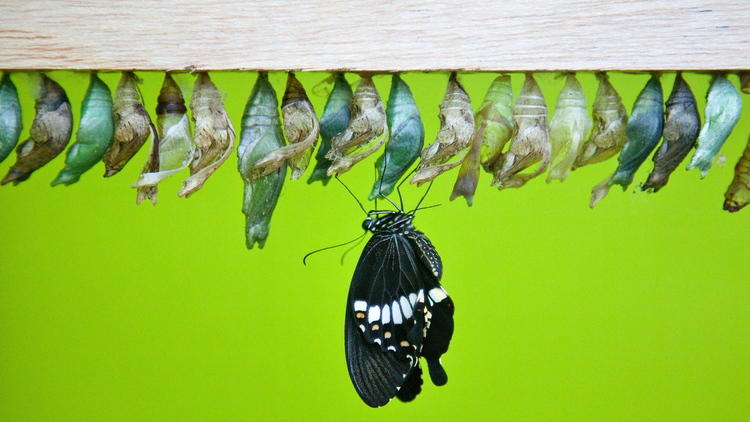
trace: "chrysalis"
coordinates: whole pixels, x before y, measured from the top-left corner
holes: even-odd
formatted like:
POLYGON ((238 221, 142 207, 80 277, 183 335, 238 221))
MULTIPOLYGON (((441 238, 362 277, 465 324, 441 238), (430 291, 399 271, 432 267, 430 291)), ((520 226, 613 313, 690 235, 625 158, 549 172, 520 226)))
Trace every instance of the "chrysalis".
POLYGON ((5 72, 0 83, 0 163, 6 158, 17 144, 22 128, 22 124, 21 107, 16 88, 11 79, 9 73, 5 72))
POLYGON ((614 174, 593 188, 590 204, 592 208, 608 193, 610 187, 615 184, 621 185, 624 190, 629 186, 637 170, 655 147, 662 135, 663 123, 663 96, 658 74, 654 74, 640 93, 637 98, 626 128, 627 141, 618 158, 618 166, 614 174))
POLYGON ((195 134, 193 140, 195 151, 193 159, 190 164, 190 170, 191 176, 186 179, 178 195, 182 197, 187 197, 201 188, 208 178, 225 162, 232 152, 235 137, 235 133, 230 119, 225 109, 220 91, 214 86, 207 72, 203 72, 198 75, 194 86, 191 104, 192 117, 195 124, 195 134))
POLYGON ((282 113, 284 124, 284 133, 289 144, 269 153, 254 165, 260 176, 271 173, 287 162, 292 170, 291 180, 295 180, 302 176, 307 167, 319 134, 320 127, 313 107, 302 85, 296 78, 293 73, 289 72, 285 91, 282 102, 282 113))
POLYGON ((52 186, 60 184, 70 185, 76 183, 82 174, 87 171, 102 159, 105 152, 111 144, 114 130, 114 124, 112 118, 112 100, 109 88, 98 77, 96 73, 92 73, 89 86, 81 107, 81 117, 76 136, 76 140, 68 150, 65 161, 65 167, 52 182, 52 186))
POLYGON ((409 88, 399 75, 395 74, 392 78, 391 87, 386 109, 387 123, 389 130, 389 139, 384 152, 375 163, 379 176, 368 199, 372 200, 380 196, 386 196, 391 193, 397 182, 414 162, 422 149, 424 141, 424 129, 417 106, 409 88))
POLYGON ((496 78, 491 85, 476 115, 476 129, 474 135, 481 144, 480 161, 486 171, 494 172, 496 163, 502 154, 503 148, 512 137, 516 129, 512 114, 513 101, 510 75, 501 75, 496 78))
POLYGON ((738 211, 750 203, 750 137, 745 149, 735 167, 735 174, 733 179, 725 194, 725 201, 723 206, 724 210, 731 212, 738 211))
POLYGON ((606 160, 618 152, 627 140, 625 129, 627 122, 627 113, 619 95, 609 81, 606 73, 598 73, 599 85, 593 106, 592 116, 595 123, 591 135, 581 149, 572 168, 574 170, 585 165, 592 164, 606 160))
POLYGON ((495 173, 495 166, 500 159, 504 147, 514 134, 515 126, 512 117, 512 94, 511 79, 509 75, 500 75, 492 82, 475 117, 475 128, 472 137, 470 150, 464 158, 450 198, 452 200, 459 196, 464 196, 469 206, 471 206, 478 182, 480 163, 487 172, 495 173))
POLYGON ((30 129, 30 138, 20 144, 17 149, 17 160, 0 184, 6 184, 12 182, 16 185, 21 182, 28 179, 32 173, 50 161, 66 148, 70 138, 72 126, 72 115, 69 101, 62 87, 42 73, 40 81, 40 89, 36 102, 36 115, 30 129))
POLYGON ((563 181, 567 176, 576 158, 580 153, 583 142, 590 131, 593 124, 592 119, 588 114, 585 95, 580 84, 574 74, 568 74, 563 88, 558 97, 556 108, 550 123, 551 157, 552 161, 559 153, 563 153, 562 159, 552 166, 546 181, 558 180, 563 181))
POLYGON ((384 143, 387 126, 386 117, 381 99, 369 75, 363 75, 353 95, 351 110, 351 119, 346 129, 332 138, 331 147, 325 157, 333 162, 327 171, 327 175, 341 174, 347 171, 355 164, 375 152, 384 143))
POLYGON ((154 205, 157 200, 157 184, 166 178, 182 170, 188 166, 193 158, 194 150, 188 117, 187 118, 185 103, 180 89, 167 72, 159 95, 157 109, 158 147, 154 147, 141 175, 133 187, 139 189, 136 202, 140 203, 143 199, 150 199, 154 205))
POLYGON ((520 187, 533 178, 543 173, 550 164, 550 156, 551 150, 549 138, 549 128, 547 122, 547 110, 545 99, 539 86, 531 73, 527 73, 524 84, 513 110, 513 117, 517 127, 517 131, 508 151, 502 158, 493 182, 499 189, 520 187), (541 161, 537 169, 529 173, 519 173, 534 164, 541 161))
POLYGON ((666 120, 663 131, 663 141, 653 158, 655 164, 653 169, 642 189, 656 192, 666 184, 671 174, 694 146, 700 129, 700 120, 694 96, 690 88, 683 78, 681 72, 677 72, 672 92, 666 103, 666 120))
POLYGON ((719 74, 714 77, 708 92, 705 110, 705 122, 699 134, 697 148, 687 168, 688 170, 698 168, 701 172, 701 176, 705 177, 712 164, 714 158, 730 134, 740 117, 742 106, 742 99, 733 84, 727 80, 725 75, 719 74))
POLYGON ((257 178, 253 169, 257 161, 270 152, 284 146, 280 125, 276 94, 269 82, 266 73, 260 73, 244 111, 242 123, 241 140, 238 149, 238 168, 245 185, 242 211, 246 216, 246 247, 251 250, 256 243, 262 249, 269 234, 270 220, 283 186, 286 173, 286 166, 281 166, 270 174, 257 178))
POLYGON ((432 180, 441 174, 461 164, 470 144, 474 129, 474 118, 470 98, 458 80, 455 72, 450 75, 448 83, 440 108, 439 116, 441 124, 440 129, 437 134, 436 140, 422 151, 420 164, 410 183, 419 185, 432 180))
POLYGON ((349 123, 350 117, 350 106, 352 102, 352 91, 342 72, 335 75, 335 81, 333 89, 328 98, 322 115, 320 119, 320 128, 321 142, 318 150, 316 154, 316 165, 307 183, 309 184, 319 180, 326 186, 330 178, 326 173, 332 162, 325 157, 331 146, 331 139, 346 129, 349 123))
POLYGON ((740 73, 741 85, 742 92, 746 94, 750 94, 750 71, 745 71, 747 72, 742 72, 740 73))
POLYGON ((140 80, 131 72, 123 72, 115 92, 113 111, 114 129, 114 136, 112 144, 105 153, 103 159, 106 168, 104 177, 109 177, 118 173, 138 151, 148 138, 152 130, 152 123, 149 115, 142 104, 142 97, 137 85, 140 80))

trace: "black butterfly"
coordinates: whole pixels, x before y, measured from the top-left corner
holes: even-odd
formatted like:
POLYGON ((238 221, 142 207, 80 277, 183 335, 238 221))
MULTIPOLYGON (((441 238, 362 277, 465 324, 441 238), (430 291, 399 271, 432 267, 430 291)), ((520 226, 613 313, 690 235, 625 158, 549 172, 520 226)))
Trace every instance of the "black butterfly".
POLYGON ((425 357, 433 384, 440 386, 447 382, 447 375, 440 362, 440 356, 447 351, 454 329, 453 317, 454 304, 439 282, 442 275, 442 262, 435 248, 424 234, 413 227, 414 211, 407 213, 400 211, 371 211, 361 226, 374 234, 363 249, 352 279, 348 297, 345 321, 345 347, 348 370, 354 387, 364 402, 373 408, 387 404, 394 396, 403 401, 411 401, 420 393, 422 382, 419 358, 425 357))

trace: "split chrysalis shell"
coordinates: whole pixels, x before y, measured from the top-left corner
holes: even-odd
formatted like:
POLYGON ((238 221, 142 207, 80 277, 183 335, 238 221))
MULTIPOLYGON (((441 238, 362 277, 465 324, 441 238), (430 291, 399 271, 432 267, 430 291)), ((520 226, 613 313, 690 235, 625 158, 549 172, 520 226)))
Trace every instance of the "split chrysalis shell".
POLYGON ((705 110, 705 122, 698 137, 697 148, 687 168, 689 170, 697 168, 701 171, 701 177, 705 177, 712 165, 714 158, 721 148, 736 124, 739 120, 742 109, 742 98, 737 90, 724 74, 718 74, 714 78, 709 88, 705 110))
POLYGON ((746 94, 750 94, 750 71, 743 71, 745 72, 740 72, 740 80, 741 88, 742 92, 746 94))
POLYGON ((470 149, 464 158, 451 194, 450 201, 462 195, 470 207, 473 202, 473 198, 478 184, 480 163, 487 172, 495 173, 495 165, 499 162, 506 144, 513 137, 516 128, 512 116, 513 101, 511 79, 509 75, 500 75, 493 80, 475 116, 475 128, 472 137, 470 149))
POLYGON ((217 89, 206 72, 201 72, 195 82, 190 106, 195 127, 193 142, 195 150, 190 166, 191 176, 184 181, 178 196, 187 197, 202 188, 207 179, 226 161, 231 154, 234 145, 235 133, 232 123, 224 107, 221 91, 217 89))
POLYGON ((186 112, 185 102, 181 90, 167 72, 158 99, 158 104, 156 109, 158 140, 154 139, 156 144, 152 151, 140 177, 132 187, 139 189, 136 202, 140 203, 143 199, 149 199, 155 205, 157 200, 157 184, 166 178, 186 168, 190 163, 194 154, 194 150, 190 128, 190 124, 186 112))
POLYGON ((385 112, 382 101, 370 76, 363 75, 353 95, 351 107, 351 118, 346 129, 332 138, 331 147, 325 157, 333 162, 327 171, 327 175, 341 174, 347 171, 354 165, 379 149, 385 141, 387 126, 385 112))
POLYGON ((655 192, 662 188, 668 181, 670 175, 684 159, 695 145, 700 129, 700 119, 694 95, 682 76, 681 72, 677 72, 673 88, 669 98, 667 99, 665 115, 666 119, 663 130, 663 142, 653 157, 654 167, 642 189, 655 192))
POLYGON ((289 144, 269 153, 255 164, 255 168, 260 176, 268 174, 287 163, 292 170, 291 180, 295 180, 302 176, 307 167, 319 135, 320 129, 319 123, 313 107, 307 96, 305 89, 295 76, 293 72, 289 72, 285 91, 282 101, 281 109, 284 125, 284 134, 289 144))
POLYGON ((238 152, 238 170, 244 182, 244 191, 242 212, 246 215, 246 247, 251 250, 256 243, 262 249, 269 234, 271 218, 282 189, 286 173, 286 166, 281 166, 267 175, 257 178, 254 169, 256 163, 270 152, 278 149, 284 145, 281 129, 276 94, 268 80, 267 74, 260 72, 243 114, 241 136, 238 152))
POLYGON ((4 160, 16 146, 22 129, 22 120, 21 107, 16 88, 10 77, 9 73, 5 72, 0 83, 0 163, 4 160))
POLYGON ((310 177, 307 182, 308 184, 319 180, 326 186, 330 178, 326 173, 332 162, 325 157, 331 146, 331 139, 346 129, 350 120, 350 108, 352 101, 353 94, 350 86, 346 80, 343 73, 339 73, 332 76, 334 80, 334 86, 328 98, 319 122, 320 126, 321 143, 316 154, 316 164, 310 177))
POLYGON ((731 212, 738 211, 750 203, 750 138, 749 136, 747 144, 742 155, 735 166, 734 173, 734 177, 725 194, 725 201, 723 206, 724 210, 731 212))
POLYGON ((21 143, 16 149, 17 155, 16 161, 0 184, 6 184, 12 182, 16 185, 21 182, 27 180, 34 171, 40 168, 57 156, 64 150, 70 139, 72 128, 72 116, 70 103, 65 92, 61 86, 42 73, 39 83, 40 88, 36 101, 36 114, 30 130, 30 138, 21 143))
POLYGON ((564 156, 556 163, 552 165, 546 181, 558 180, 564 181, 575 161, 576 157, 580 154, 584 141, 591 130, 593 122, 588 112, 585 95, 581 86, 574 74, 568 74, 565 84, 558 97, 557 104, 550 123, 551 158, 552 162, 561 152, 564 156))
POLYGON ((590 205, 593 208, 609 192, 609 188, 615 184, 619 184, 625 190, 631 183, 635 173, 655 147, 662 135, 664 121, 662 89, 659 80, 659 75, 654 73, 636 99, 632 112, 627 124, 626 131, 627 140, 618 158, 618 166, 612 176, 595 186, 592 190, 590 205))
POLYGON ((592 116, 594 123, 593 129, 590 136, 581 149, 572 167, 573 170, 586 165, 601 162, 608 159, 620 151, 627 139, 625 131, 628 118, 626 109, 619 95, 609 81, 607 73, 597 73, 599 84, 593 107, 592 116))
POLYGON ((513 110, 513 116, 517 129, 508 151, 502 156, 494 178, 493 183, 499 189, 520 187, 533 178, 543 173, 549 167, 551 150, 549 128, 547 121, 547 109, 545 99, 539 86, 531 73, 527 73, 523 86, 513 110), (520 173, 537 163, 540 163, 536 170, 526 173, 520 173))
POLYGON ((123 72, 115 92, 113 110, 114 131, 113 142, 104 155, 103 160, 106 169, 103 177, 111 177, 119 172, 139 150, 146 141, 153 130, 151 119, 142 102, 142 97, 138 87, 139 80, 133 72, 123 72))
POLYGON ((102 159, 106 150, 111 146, 114 130, 114 125, 112 117, 113 104, 110 91, 106 84, 93 72, 90 78, 90 83, 81 106, 81 116, 78 129, 76 133, 76 140, 67 151, 65 162, 65 166, 51 183, 52 187, 59 184, 70 185, 78 182, 82 175, 102 159))
POLYGON ((399 75, 395 74, 392 78, 391 87, 386 109, 387 123, 389 130, 389 138, 383 154, 377 159, 375 166, 379 176, 376 180, 369 198, 371 200, 381 196, 386 196, 392 192, 395 186, 420 154, 424 143, 424 128, 417 105, 409 88, 399 75))
POLYGON ((436 136, 436 140, 422 151, 420 164, 410 182, 418 185, 433 180, 441 174, 461 164, 469 148, 474 130, 474 119, 470 99, 454 72, 450 76, 443 99, 439 107, 440 128, 436 136))

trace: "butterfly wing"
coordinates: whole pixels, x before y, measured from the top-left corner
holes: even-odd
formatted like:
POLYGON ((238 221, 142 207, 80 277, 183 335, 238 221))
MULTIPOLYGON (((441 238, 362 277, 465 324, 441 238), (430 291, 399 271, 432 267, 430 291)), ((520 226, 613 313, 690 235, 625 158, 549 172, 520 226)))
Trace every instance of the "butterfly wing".
MULTIPOLYGON (((346 312, 345 335, 346 358, 350 376, 356 390, 365 403, 373 407, 382 406, 392 399, 407 382, 407 378, 418 364, 418 359, 424 337, 425 311, 425 285, 433 273, 421 262, 412 242, 402 235, 376 233, 366 245, 355 270, 350 289, 346 312)), ((418 394, 421 384, 421 377, 408 378, 411 393, 404 392, 404 397, 418 394)))

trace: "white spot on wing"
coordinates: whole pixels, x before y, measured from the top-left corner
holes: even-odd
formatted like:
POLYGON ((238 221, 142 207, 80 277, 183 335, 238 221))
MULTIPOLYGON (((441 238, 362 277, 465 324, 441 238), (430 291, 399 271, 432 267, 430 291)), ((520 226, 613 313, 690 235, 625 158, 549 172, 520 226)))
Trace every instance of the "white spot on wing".
POLYGON ((401 324, 403 321, 401 311, 400 313, 398 302, 394 301, 393 302, 391 308, 392 315, 393 321, 396 324, 401 324))
POLYGON ((395 346, 391 346, 393 345, 387 347, 388 352, 389 351, 394 351, 395 353, 396 349, 395 346))
POLYGON ((439 287, 435 287, 429 291, 429 295, 432 299, 434 302, 438 303, 447 298, 447 294, 446 293, 443 289, 439 287))
POLYGON ((380 319, 380 307, 378 306, 372 306, 369 308, 368 315, 368 322, 371 323, 380 319))
POLYGON ((354 310, 357 311, 364 311, 367 309, 367 305, 366 301, 362 300, 358 300, 354 302, 354 310))
POLYGON ((410 305, 410 304, 405 296, 402 296, 400 299, 401 311, 402 309, 403 314, 406 319, 411 318, 412 314, 412 309, 410 305))
POLYGON ((382 311, 382 323, 387 325, 390 321, 391 317, 390 309, 389 305, 384 305, 382 311))
POLYGON ((379 338, 375 338, 373 341, 379 345, 383 344, 382 343, 381 339, 379 338))
POLYGON ((410 293, 409 296, 409 300, 413 308, 415 306, 417 298, 417 295, 414 293, 410 293))

